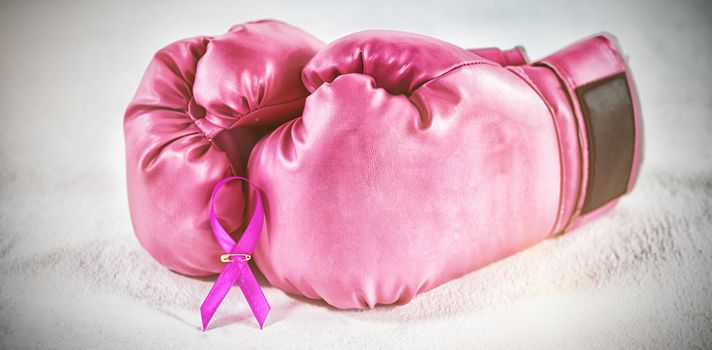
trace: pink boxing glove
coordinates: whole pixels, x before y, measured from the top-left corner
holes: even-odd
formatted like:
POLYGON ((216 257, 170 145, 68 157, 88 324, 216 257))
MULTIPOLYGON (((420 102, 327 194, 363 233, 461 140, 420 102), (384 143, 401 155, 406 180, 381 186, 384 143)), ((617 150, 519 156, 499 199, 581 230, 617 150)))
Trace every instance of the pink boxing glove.
MULTIPOLYGON (((219 259, 222 252, 211 230, 208 209, 211 192, 218 181, 227 176, 244 174, 247 158, 254 143, 264 134, 280 124, 301 114, 305 98, 308 94, 301 81, 301 68, 324 44, 297 28, 277 21, 259 21, 234 26, 225 34, 215 37, 199 37, 178 41, 158 51, 149 65, 134 98, 125 112, 126 166, 129 203, 133 227, 140 242, 157 261, 169 269, 188 275, 205 275, 220 272, 224 265, 219 259)), ((229 183, 216 198, 217 215, 222 225, 230 232, 244 225, 245 197, 239 183, 229 183)))
POLYGON ((301 118, 293 119, 258 141, 248 163, 248 177, 262 189, 267 219, 255 255, 256 264, 271 284, 290 293, 323 300, 338 308, 365 308, 380 304, 406 304, 413 296, 583 223, 611 208, 619 197, 633 188, 641 158, 641 128, 637 99, 631 77, 619 52, 607 36, 590 37, 535 63, 495 55, 485 59, 475 53, 427 36, 389 31, 366 31, 347 36, 322 49, 304 68, 302 76, 309 93, 301 118))

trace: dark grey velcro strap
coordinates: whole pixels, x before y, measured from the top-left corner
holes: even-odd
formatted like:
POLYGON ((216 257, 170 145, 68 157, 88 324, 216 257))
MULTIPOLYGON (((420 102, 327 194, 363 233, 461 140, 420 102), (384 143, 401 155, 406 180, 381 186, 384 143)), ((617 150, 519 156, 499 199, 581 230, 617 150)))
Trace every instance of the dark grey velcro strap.
POLYGON ((635 136, 635 125, 633 104, 629 87, 624 72, 576 88, 576 94, 585 120, 589 147, 589 174, 586 195, 581 213, 585 214, 603 206, 610 201, 626 193, 630 177, 634 158, 635 136))

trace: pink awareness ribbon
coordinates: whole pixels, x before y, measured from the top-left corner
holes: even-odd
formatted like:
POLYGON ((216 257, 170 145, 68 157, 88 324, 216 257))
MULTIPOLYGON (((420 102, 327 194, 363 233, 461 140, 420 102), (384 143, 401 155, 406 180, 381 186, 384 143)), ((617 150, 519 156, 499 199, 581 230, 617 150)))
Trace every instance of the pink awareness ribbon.
POLYGON ((220 260, 227 263, 213 285, 200 308, 202 323, 204 331, 219 306, 233 285, 237 282, 251 309, 261 329, 270 310, 270 307, 256 279, 247 262, 251 257, 263 228, 264 214, 260 190, 246 178, 236 176, 232 176, 221 180, 214 187, 210 201, 210 222, 214 236, 225 253, 220 260), (242 180, 248 183, 251 190, 255 191, 256 202, 253 214, 245 230, 237 243, 226 231, 219 222, 215 213, 214 202, 217 192, 227 183, 234 180, 242 180), (241 256, 245 259, 228 259, 235 256, 241 256))

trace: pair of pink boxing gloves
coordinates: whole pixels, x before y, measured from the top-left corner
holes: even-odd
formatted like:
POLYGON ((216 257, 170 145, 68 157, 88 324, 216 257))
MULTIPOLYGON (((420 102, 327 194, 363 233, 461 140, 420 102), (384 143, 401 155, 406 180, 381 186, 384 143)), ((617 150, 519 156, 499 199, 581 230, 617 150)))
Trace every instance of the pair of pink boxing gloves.
MULTIPOLYGON (((155 54, 125 115, 128 191, 133 227, 142 246, 163 266, 185 275, 212 275, 223 270, 222 251, 211 230, 209 204, 214 185, 226 176, 244 176, 261 191, 265 222, 251 258, 270 284, 286 292, 326 301, 339 309, 368 308, 380 304, 405 304, 418 294, 551 237, 570 230, 607 212, 635 183, 641 159, 641 124, 638 102, 631 75, 617 46, 605 35, 592 36, 531 64, 519 48, 503 51, 496 49, 467 50, 432 37, 395 31, 365 31, 349 35, 327 45, 299 29, 278 21, 260 21, 237 25, 221 36, 192 38, 172 43, 155 54)), ((215 211, 220 223, 237 241, 248 222, 256 194, 238 181, 226 184, 215 197, 215 211)))

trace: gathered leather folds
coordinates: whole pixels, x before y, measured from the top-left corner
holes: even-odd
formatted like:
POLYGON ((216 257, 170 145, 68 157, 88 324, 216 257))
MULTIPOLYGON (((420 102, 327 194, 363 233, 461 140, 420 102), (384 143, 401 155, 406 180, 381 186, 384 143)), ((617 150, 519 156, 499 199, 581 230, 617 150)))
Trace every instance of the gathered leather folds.
MULTIPOLYGON (((294 27, 275 21, 260 21, 235 26, 223 35, 215 37, 199 37, 178 41, 158 51, 149 64, 133 100, 126 110, 124 124, 126 143, 126 168, 130 210, 134 229, 140 242, 154 258, 169 269, 188 275, 206 275, 220 272, 223 266, 218 257, 222 252, 211 232, 208 213, 208 202, 214 185, 225 176, 238 175, 227 153, 240 155, 240 150, 221 150, 215 137, 229 128, 249 127, 255 139, 285 121, 300 115, 307 92, 300 80, 301 69, 322 45, 317 39, 294 27)), ((244 225, 245 197, 240 183, 225 184, 216 200, 217 215, 222 225, 231 232, 244 225)), ((225 144, 239 145, 241 140, 221 141, 225 144)))
MULTIPOLYGON (((251 257, 270 284, 286 292, 323 300, 339 309, 369 308, 379 304, 405 304, 418 294, 596 218, 614 206, 619 197, 633 188, 641 160, 641 123, 637 97, 630 72, 610 35, 590 37, 531 64, 522 49, 465 49, 431 37, 395 31, 363 31, 343 37, 326 46, 304 32, 280 22, 265 21, 236 26, 220 37, 201 37, 173 43, 156 54, 126 114, 127 170, 132 220, 140 242, 163 266, 192 276, 219 272, 221 250, 210 231, 208 204, 213 186, 226 176, 244 176, 260 191, 265 223, 251 257)), ((255 196, 245 196, 240 185, 225 183, 215 200, 219 222, 238 238, 255 196)))

